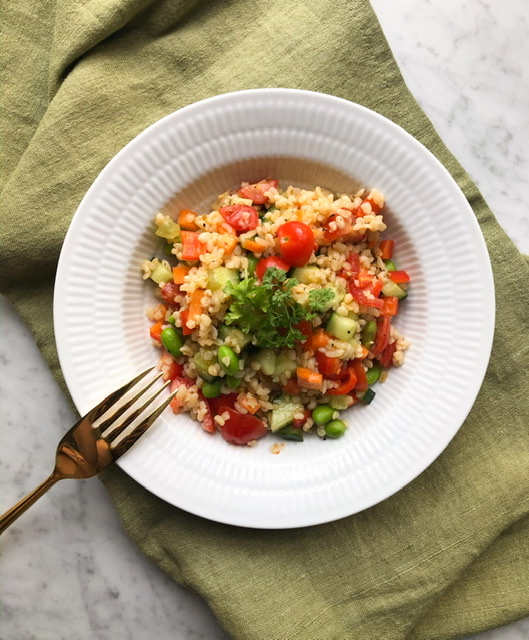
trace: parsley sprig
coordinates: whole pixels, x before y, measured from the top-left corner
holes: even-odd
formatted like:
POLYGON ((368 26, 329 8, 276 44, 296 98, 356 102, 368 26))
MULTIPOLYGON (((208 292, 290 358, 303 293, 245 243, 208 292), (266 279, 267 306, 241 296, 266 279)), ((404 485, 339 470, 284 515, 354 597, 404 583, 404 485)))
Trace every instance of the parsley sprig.
POLYGON ((271 268, 266 271, 261 284, 254 277, 246 277, 237 284, 228 281, 225 291, 233 298, 224 319, 225 324, 237 326, 243 333, 255 335, 258 346, 265 348, 292 347, 298 342, 304 339, 304 335, 296 326, 303 320, 310 320, 318 313, 322 313, 335 295, 331 289, 326 288, 310 291, 307 307, 303 306, 293 299, 292 290, 298 283, 295 278, 288 278, 285 271, 275 268, 271 268))

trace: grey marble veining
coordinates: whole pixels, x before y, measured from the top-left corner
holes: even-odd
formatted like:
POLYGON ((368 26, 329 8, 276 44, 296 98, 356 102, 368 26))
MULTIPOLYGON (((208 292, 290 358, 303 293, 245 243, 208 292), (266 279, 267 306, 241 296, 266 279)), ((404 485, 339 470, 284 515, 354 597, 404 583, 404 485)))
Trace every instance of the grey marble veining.
MULTIPOLYGON (((0 636, 6 640, 94 640, 159 638, 177 640, 223 640, 227 638, 205 604, 196 596, 182 589, 142 556, 122 530, 105 490, 97 480, 60 482, 1 538, 2 562, 0 569, 1 609, 0 636)), ((404 3, 371 0, 406 81, 448 147, 474 179, 506 231, 519 248, 529 254, 529 214, 525 197, 529 180, 528 122, 529 118, 529 61, 528 12, 525 0, 508 0, 498 3, 445 0, 408 0, 404 3)), ((73 420, 69 406, 56 386, 29 333, 7 304, 1 305, 0 382, 2 428, 0 432, 0 511, 4 510, 44 479, 52 469, 55 442, 73 420)), ((528 619, 474 636, 474 640, 529 640, 528 619)))

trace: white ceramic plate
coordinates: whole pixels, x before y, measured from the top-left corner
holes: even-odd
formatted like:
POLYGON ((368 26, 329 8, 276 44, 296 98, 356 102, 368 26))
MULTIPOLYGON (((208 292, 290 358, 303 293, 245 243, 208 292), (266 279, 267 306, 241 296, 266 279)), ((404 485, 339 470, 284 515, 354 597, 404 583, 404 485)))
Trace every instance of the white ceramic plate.
POLYGON ((446 170, 421 144, 392 122, 356 104, 327 95, 288 89, 267 89, 238 92, 211 98, 172 113, 140 134, 110 162, 81 201, 65 240, 56 278, 54 312, 57 344, 63 373, 78 410, 82 415, 118 384, 157 360, 157 353, 150 344, 145 308, 152 303, 152 288, 140 278, 140 261, 156 252, 151 220, 158 209, 176 195, 176 206, 207 212, 215 195, 244 181, 272 177, 304 187, 322 186, 335 191, 350 191, 360 185, 378 188, 386 197, 387 236, 396 240, 398 264, 412 275, 411 293, 397 319, 397 327, 413 342, 402 368, 391 371, 386 383, 377 385, 377 399, 368 407, 354 407, 347 417, 350 427, 343 438, 332 441, 308 436, 303 444, 288 443, 278 456, 269 451, 276 438, 267 435, 255 448, 230 446, 218 435, 212 437, 186 416, 175 416, 169 411, 119 463, 128 474, 154 494, 180 508, 215 521, 258 528, 289 528, 323 523, 356 513, 390 496, 415 478, 441 453, 463 423, 483 381, 492 343, 495 305, 491 267, 482 235, 470 206, 446 170))

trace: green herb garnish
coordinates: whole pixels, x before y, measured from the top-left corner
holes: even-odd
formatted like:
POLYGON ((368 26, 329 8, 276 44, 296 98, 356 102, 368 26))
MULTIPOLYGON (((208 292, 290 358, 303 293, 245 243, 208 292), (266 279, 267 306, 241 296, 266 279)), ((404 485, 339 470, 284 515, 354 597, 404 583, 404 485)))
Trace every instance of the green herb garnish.
POLYGON ((253 277, 245 278, 236 284, 228 282, 225 287, 225 291, 232 296, 232 301, 224 319, 225 324, 235 325, 246 334, 253 334, 259 347, 266 348, 293 347, 296 343, 304 340, 305 336, 296 326, 303 320, 310 320, 324 308, 334 295, 333 291, 329 289, 312 290, 309 294, 309 300, 306 308, 293 299, 292 290, 298 283, 295 278, 288 278, 285 271, 275 268, 271 268, 266 271, 261 284, 253 277))

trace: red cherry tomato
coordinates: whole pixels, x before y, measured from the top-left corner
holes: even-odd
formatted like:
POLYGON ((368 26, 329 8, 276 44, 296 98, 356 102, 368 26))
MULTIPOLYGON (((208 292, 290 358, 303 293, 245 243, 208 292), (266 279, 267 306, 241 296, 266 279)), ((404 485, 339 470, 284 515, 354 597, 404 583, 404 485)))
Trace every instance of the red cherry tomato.
POLYGON ((269 256, 271 257, 264 258, 259 261, 256 266, 255 273, 258 279, 262 280, 266 272, 270 268, 275 268, 287 271, 289 270, 291 265, 281 258, 277 256, 269 256))
POLYGON ((269 203, 269 198, 265 194, 270 188, 277 188, 278 184, 278 180, 262 180, 256 183, 243 186, 239 189, 238 193, 242 198, 251 199, 253 203, 259 205, 269 203))
POLYGON ((226 222, 238 232, 240 233, 249 231, 255 229, 259 223, 259 216, 257 211, 254 207, 247 205, 232 205, 220 208, 219 212, 226 222))
POLYGON ((291 221, 281 225, 277 230, 277 234, 279 241, 279 248, 282 255, 289 264, 296 267, 302 267, 306 265, 312 254, 314 249, 314 234, 310 226, 302 222, 291 221))
POLYGON ((235 410, 228 407, 220 407, 221 414, 227 412, 229 417, 221 428, 221 433, 224 439, 231 444, 244 445, 253 440, 263 437, 268 432, 263 422, 254 416, 247 414, 242 414, 235 410))

